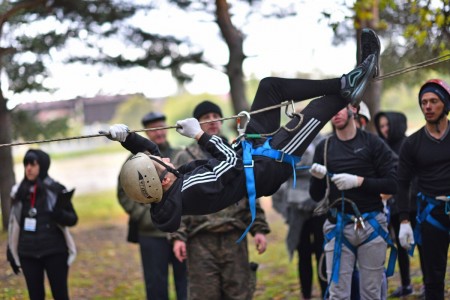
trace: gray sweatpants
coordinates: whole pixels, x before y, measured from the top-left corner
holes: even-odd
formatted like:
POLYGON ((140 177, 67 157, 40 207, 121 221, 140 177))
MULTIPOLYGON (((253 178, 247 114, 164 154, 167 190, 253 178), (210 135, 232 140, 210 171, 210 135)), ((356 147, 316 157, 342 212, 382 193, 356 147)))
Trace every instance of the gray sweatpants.
MULTIPOLYGON (((329 290, 329 299, 336 300, 341 299, 345 300, 350 299, 352 276, 356 261, 358 265, 360 277, 360 295, 361 300, 373 300, 380 299, 387 248, 387 244, 381 236, 378 236, 370 242, 361 245, 374 230, 369 223, 365 220, 365 229, 362 228, 355 231, 353 223, 347 224, 344 228, 344 236, 357 250, 357 255, 355 256, 352 251, 342 244, 342 251, 340 261, 339 279, 337 284, 332 281, 329 290)), ((332 274, 335 239, 334 238, 325 245, 325 249, 328 281, 330 281, 332 274)), ((376 219, 383 229, 387 231, 387 222, 385 214, 379 213, 376 217, 376 219)), ((327 220, 323 227, 324 235, 333 230, 336 225, 327 220)))

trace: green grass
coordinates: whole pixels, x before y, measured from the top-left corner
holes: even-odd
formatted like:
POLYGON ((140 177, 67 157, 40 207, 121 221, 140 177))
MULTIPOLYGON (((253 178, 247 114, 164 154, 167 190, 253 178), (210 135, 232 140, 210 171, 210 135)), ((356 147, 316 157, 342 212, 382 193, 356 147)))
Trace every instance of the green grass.
MULTIPOLYGON (((122 235, 117 236, 117 226, 126 227, 126 215, 116 199, 115 189, 96 193, 75 196, 73 202, 79 217, 79 223, 72 230, 78 250, 77 260, 70 269, 69 279, 70 291, 73 299, 145 299, 145 289, 140 266, 140 256, 138 246, 125 242, 125 228, 122 235)), ((269 299, 280 300, 300 299, 300 289, 297 276, 297 255, 290 261, 287 253, 285 241, 287 227, 281 217, 272 211, 268 211, 268 219, 272 231, 268 236, 268 245, 267 250, 263 255, 258 255, 255 249, 253 238, 248 238, 250 260, 259 263, 257 274, 257 287, 254 300, 265 300, 269 299)), ((0 283, 0 299, 28 299, 27 292, 23 276, 10 275, 9 266, 5 263, 7 271, 0 271, 1 276, 5 272, 9 274, 0 283)), ((421 276, 417 252, 411 262, 411 268, 412 282, 416 291, 421 287, 421 276)), ((392 292, 398 285, 399 277, 397 268, 396 273, 389 281, 389 291, 392 292)), ((313 293, 316 297, 320 295, 320 291, 317 281, 317 277, 314 273, 314 284, 313 293)), ((6 248, 6 232, 0 234, 1 252, 6 248)), ((170 299, 175 299, 172 276, 170 276, 170 299)), ((51 300, 51 292, 46 282, 47 298, 51 300)))
POLYGON ((88 226, 107 220, 112 220, 118 217, 124 216, 124 211, 118 202, 116 195, 116 190, 114 189, 94 193, 90 194, 84 194, 74 197, 74 205, 80 220, 79 223, 88 226))

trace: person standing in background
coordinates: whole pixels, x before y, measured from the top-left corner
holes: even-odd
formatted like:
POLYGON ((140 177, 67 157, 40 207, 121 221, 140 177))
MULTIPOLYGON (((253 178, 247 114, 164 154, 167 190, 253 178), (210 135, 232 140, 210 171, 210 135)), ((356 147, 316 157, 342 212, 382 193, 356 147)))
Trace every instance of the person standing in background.
POLYGON ((11 193, 12 203, 9 222, 7 258, 15 274, 23 272, 26 282, 29 296, 31 300, 38 300, 45 299, 45 273, 49 281, 52 293, 54 299, 63 300, 69 299, 68 282, 69 267, 75 259, 76 255, 75 243, 67 227, 76 225, 78 218, 71 201, 73 191, 67 191, 65 187, 51 178, 48 174, 50 163, 50 156, 40 149, 29 149, 26 153, 23 161, 25 172, 24 179, 13 187, 11 193))
MULTIPOLYGON (((168 239, 167 233, 161 231, 155 227, 151 219, 150 210, 150 206, 139 203, 128 197, 124 191, 119 178, 117 189, 117 196, 120 204, 129 215, 131 222, 137 222, 138 238, 139 243, 146 290, 147 299, 156 300, 169 300, 168 288, 169 266, 172 265, 177 298, 179 300, 187 300, 187 279, 186 264, 177 260, 172 251, 172 246, 168 239)), ((145 130, 148 139, 157 144, 162 154, 166 157, 173 158, 178 151, 171 147, 167 139, 167 129, 145 130)), ((142 117, 142 123, 143 127, 148 129, 155 128, 166 127, 166 116, 157 112, 151 112, 142 117)))
POLYGON ((324 297, 327 286, 326 280, 322 280, 319 271, 326 276, 326 269, 325 264, 322 264, 323 268, 319 269, 320 264, 319 262, 323 252, 323 245, 324 239, 322 229, 324 223, 326 219, 326 215, 312 215, 317 204, 310 196, 309 191, 310 179, 311 175, 306 169, 302 170, 301 166, 311 166, 316 146, 324 137, 319 134, 312 142, 302 156, 300 163, 296 165, 301 169, 296 170, 296 183, 294 188, 293 177, 283 184, 277 192, 272 197, 273 205, 276 210, 282 214, 288 225, 288 231, 286 241, 290 260, 293 256, 295 250, 298 254, 298 276, 303 299, 307 300, 312 298, 313 277, 312 256, 315 256, 316 261, 318 281, 321 289, 321 297, 324 297))
POLYGON ((356 108, 350 105, 338 112, 330 121, 335 129, 335 134, 324 140, 317 146, 314 157, 314 163, 311 167, 310 171, 312 175, 310 189, 311 198, 318 202, 327 197, 331 201, 327 219, 323 227, 326 242, 324 247, 329 285, 330 299, 351 299, 352 279, 356 263, 359 271, 360 291, 360 299, 381 299, 383 290, 384 264, 386 257, 387 244, 392 244, 387 237, 387 218, 383 210, 381 194, 392 194, 396 192, 396 178, 393 154, 386 144, 374 135, 356 128, 354 116, 356 108))
MULTIPOLYGON (((398 156, 401 147, 406 138, 407 122, 407 118, 403 113, 399 112, 386 111, 386 112, 381 111, 376 114, 374 118, 374 124, 379 137, 385 141, 391 149, 398 156)), ((400 273, 401 285, 388 296, 392 298, 397 298, 409 295, 413 293, 413 289, 411 285, 410 270, 410 260, 407 252, 400 244, 398 237, 400 225, 399 214, 395 195, 387 200, 390 218, 389 227, 393 230, 396 244, 398 248, 398 264, 400 273)), ((416 188, 416 184, 411 184, 410 203, 410 219, 414 227, 415 225, 415 217, 417 212, 416 197, 417 193, 416 188)), ((419 253, 419 257, 421 252, 420 247, 418 247, 419 253)))
MULTIPOLYGON (((217 300, 245 300, 252 299, 256 284, 255 263, 250 265, 246 237, 240 243, 236 243, 251 219, 251 215, 247 199, 243 198, 238 203, 213 214, 197 216, 183 216, 180 227, 176 232, 170 235, 173 242, 173 250, 177 258, 181 261, 187 261, 189 277, 188 286, 190 300, 202 300, 206 299, 217 300), (209 283, 205 284, 205 274, 209 283)), ((194 108, 193 115, 199 122, 205 122, 200 125, 203 131, 211 135, 221 136, 222 121, 208 122, 222 118, 222 112, 220 107, 210 101, 203 101, 194 108)), ((259 255, 265 251, 267 242, 265 236, 270 230, 265 218, 264 212, 257 200, 256 213, 256 218, 250 231, 253 236, 259 255)), ((176 156, 173 163, 176 167, 194 160, 211 159, 211 155, 197 143, 190 145, 176 156)), ((222 138, 226 143, 226 138, 222 138)))
POLYGON ((450 142, 448 114, 450 110, 450 86, 445 81, 438 79, 431 79, 424 83, 420 89, 418 97, 418 102, 426 122, 424 126, 414 133, 406 138, 400 150, 398 172, 398 180, 399 190, 397 195, 400 225, 399 234, 399 240, 402 247, 408 250, 416 243, 422 246, 422 264, 425 283, 425 299, 441 300, 445 299, 445 279, 448 256, 450 224, 449 214, 450 178, 450 142), (410 194, 412 181, 417 176, 418 206, 417 222, 413 233, 410 220, 410 194))

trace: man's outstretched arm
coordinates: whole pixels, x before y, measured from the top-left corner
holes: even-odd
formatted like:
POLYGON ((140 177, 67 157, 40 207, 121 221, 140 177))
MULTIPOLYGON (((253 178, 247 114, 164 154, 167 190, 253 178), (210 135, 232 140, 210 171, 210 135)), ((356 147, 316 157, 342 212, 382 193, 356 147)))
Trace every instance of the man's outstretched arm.
POLYGON ((138 134, 129 131, 128 127, 123 124, 115 124, 110 127, 107 137, 112 140, 121 142, 121 145, 132 153, 135 154, 139 152, 149 151, 152 155, 161 156, 158 146, 150 140, 141 136, 138 134))

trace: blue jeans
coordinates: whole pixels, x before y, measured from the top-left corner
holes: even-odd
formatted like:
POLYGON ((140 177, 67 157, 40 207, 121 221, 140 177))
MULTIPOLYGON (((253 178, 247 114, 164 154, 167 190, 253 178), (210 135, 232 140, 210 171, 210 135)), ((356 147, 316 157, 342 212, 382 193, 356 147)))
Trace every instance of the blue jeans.
POLYGON ((187 300, 187 281, 186 264, 178 261, 174 255, 171 244, 165 237, 153 237, 140 235, 139 240, 142 263, 146 288, 147 300, 169 300, 168 289, 168 283, 169 265, 171 264, 173 268, 174 279, 177 297, 178 300, 187 300))

